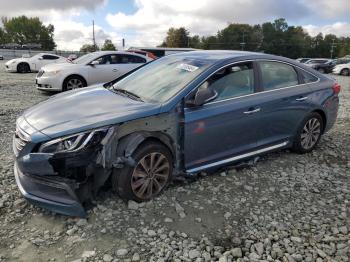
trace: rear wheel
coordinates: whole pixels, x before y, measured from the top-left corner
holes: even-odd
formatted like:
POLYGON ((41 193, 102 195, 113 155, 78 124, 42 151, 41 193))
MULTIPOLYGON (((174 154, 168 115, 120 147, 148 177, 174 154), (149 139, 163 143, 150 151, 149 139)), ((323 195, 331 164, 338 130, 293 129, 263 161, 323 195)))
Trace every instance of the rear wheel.
POLYGON ((24 73, 31 72, 29 64, 25 63, 19 63, 17 66, 17 72, 20 73, 24 73))
POLYGON ((340 73, 341 75, 345 76, 349 76, 350 74, 350 70, 345 68, 346 69, 342 69, 340 73))
POLYGON ((314 112, 307 116, 304 120, 299 128, 294 142, 293 149, 295 152, 300 153, 307 153, 311 151, 315 148, 319 141, 321 137, 324 123, 322 118, 318 113, 314 112))
POLYGON ((79 76, 71 76, 67 78, 66 78, 63 84, 63 91, 71 90, 80 88, 88 86, 85 80, 85 79, 79 76))
POLYGON ((121 198, 129 200, 134 200, 138 202, 146 201, 160 194, 168 184, 170 180, 173 171, 172 156, 169 150, 161 144, 156 142, 148 142, 143 144, 134 152, 132 156, 135 161, 135 165, 133 167, 127 166, 123 167, 120 172, 112 177, 112 181, 113 189, 118 193, 121 198))

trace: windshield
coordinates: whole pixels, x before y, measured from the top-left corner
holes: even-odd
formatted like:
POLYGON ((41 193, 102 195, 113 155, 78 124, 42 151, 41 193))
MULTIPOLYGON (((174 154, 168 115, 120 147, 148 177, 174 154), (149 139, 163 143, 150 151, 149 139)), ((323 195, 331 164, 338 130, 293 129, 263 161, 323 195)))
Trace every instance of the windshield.
POLYGON ((161 103, 166 101, 172 97, 181 90, 202 72, 209 67, 210 63, 206 60, 197 58, 195 59, 187 57, 177 56, 167 56, 153 62, 145 66, 113 85, 113 90, 125 90, 135 95, 144 101, 150 102, 161 103))
POLYGON ((89 62, 93 59, 94 55, 95 54, 90 53, 85 55, 84 55, 79 58, 77 58, 77 59, 73 61, 73 63, 78 64, 85 64, 89 62))

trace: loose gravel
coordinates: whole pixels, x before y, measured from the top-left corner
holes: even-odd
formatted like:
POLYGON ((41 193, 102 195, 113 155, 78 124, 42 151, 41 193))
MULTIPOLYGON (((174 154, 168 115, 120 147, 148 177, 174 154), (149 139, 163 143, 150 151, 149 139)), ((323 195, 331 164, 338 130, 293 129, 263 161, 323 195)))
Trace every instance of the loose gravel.
POLYGON ((15 119, 25 109, 43 100, 48 99, 49 95, 37 91, 34 86, 34 74, 22 74, 6 73, 1 62, 0 67, 0 235, 0 261, 199 261, 311 261, 350 261, 350 217, 349 213, 350 189, 350 77, 334 76, 342 86, 340 111, 336 125, 330 132, 324 135, 317 149, 307 155, 297 155, 286 150, 264 156, 253 166, 238 170, 234 169, 194 179, 174 182, 162 195, 147 203, 123 202, 109 190, 102 192, 86 219, 71 218, 51 213, 28 204, 20 195, 13 176, 12 136, 15 128, 15 119))

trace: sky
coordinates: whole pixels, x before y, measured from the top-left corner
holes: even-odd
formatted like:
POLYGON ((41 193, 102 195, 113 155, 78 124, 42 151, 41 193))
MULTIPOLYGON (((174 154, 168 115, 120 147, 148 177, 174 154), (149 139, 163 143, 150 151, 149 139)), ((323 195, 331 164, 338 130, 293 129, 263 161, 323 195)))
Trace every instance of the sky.
POLYGON ((159 45, 165 37, 167 30, 171 27, 186 27, 192 35, 198 34, 202 36, 212 35, 230 23, 244 23, 255 24, 273 20, 281 17, 286 18, 290 25, 300 25, 313 36, 320 32, 325 34, 332 33, 341 36, 350 36, 350 7, 349 0, 236 0, 73 0, 0 0, 0 16, 14 17, 19 15, 38 16, 46 24, 53 24, 55 28, 55 34, 54 38, 58 49, 65 50, 79 50, 84 43, 92 43, 92 20, 95 20, 95 33, 97 44, 102 45, 105 39, 110 39, 120 50, 123 37, 127 47, 150 46, 159 45))

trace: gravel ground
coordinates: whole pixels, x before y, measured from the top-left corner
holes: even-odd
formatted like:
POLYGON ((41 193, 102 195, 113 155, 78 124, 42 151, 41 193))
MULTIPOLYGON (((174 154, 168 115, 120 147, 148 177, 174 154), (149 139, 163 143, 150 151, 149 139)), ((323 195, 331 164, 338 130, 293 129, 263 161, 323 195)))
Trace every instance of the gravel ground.
POLYGON ((161 196, 146 204, 125 203, 109 191, 104 192, 96 202, 96 207, 90 210, 87 220, 56 215, 32 206, 21 197, 14 180, 12 167, 13 161, 11 140, 15 126, 15 119, 26 108, 49 97, 33 88, 34 74, 12 74, 4 72, 3 63, 0 63, 0 227, 0 261, 222 261, 349 261, 350 253, 350 217, 349 213, 350 189, 350 77, 336 77, 342 86, 341 106, 337 122, 334 128, 324 136, 316 150, 308 155, 297 155, 286 150, 265 156, 252 167, 224 172, 172 184, 161 196))

